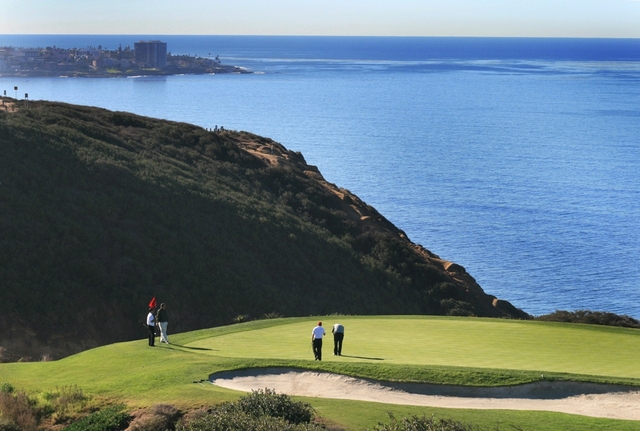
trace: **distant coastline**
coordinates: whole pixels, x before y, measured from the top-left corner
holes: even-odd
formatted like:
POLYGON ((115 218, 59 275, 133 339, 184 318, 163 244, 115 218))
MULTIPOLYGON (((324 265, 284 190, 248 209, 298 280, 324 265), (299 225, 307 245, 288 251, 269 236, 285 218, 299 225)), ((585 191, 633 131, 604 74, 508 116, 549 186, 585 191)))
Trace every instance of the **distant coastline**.
POLYGON ((186 74, 225 74, 232 73, 243 74, 252 72, 246 68, 223 64, 218 56, 214 58, 188 55, 173 55, 167 52, 167 44, 159 41, 142 42, 135 43, 135 50, 128 45, 114 50, 108 50, 101 45, 97 47, 89 46, 85 48, 62 48, 54 46, 31 48, 8 46, 0 46, 0 77, 99 77, 164 76, 186 74))
POLYGON ((0 71, 0 77, 21 77, 25 78, 32 77, 89 78, 121 78, 151 76, 191 75, 198 74, 202 75, 209 74, 252 74, 252 71, 241 67, 229 65, 222 65, 212 70, 195 68, 191 69, 165 69, 159 70, 155 69, 151 69, 131 71, 116 71, 118 72, 104 71, 89 72, 81 71, 55 72, 43 71, 0 71))

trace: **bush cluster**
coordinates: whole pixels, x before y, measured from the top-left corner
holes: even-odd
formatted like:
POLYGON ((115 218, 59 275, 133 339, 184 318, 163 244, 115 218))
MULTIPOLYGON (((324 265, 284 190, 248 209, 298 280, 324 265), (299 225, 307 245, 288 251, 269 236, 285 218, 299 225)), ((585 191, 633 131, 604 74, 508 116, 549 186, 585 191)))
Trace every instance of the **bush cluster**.
POLYGON ((0 431, 33 431, 37 430, 38 424, 38 414, 34 400, 29 397, 23 392, 8 392, 2 391, 0 394, 0 431))
POLYGON ((170 431, 174 430, 177 420, 181 418, 182 414, 175 406, 167 404, 157 404, 148 409, 140 410, 131 414, 132 418, 127 431, 158 431, 156 430, 170 431))
POLYGON ((64 431, 119 431, 124 429, 128 424, 130 420, 130 415, 124 411, 124 406, 120 405, 112 406, 95 412, 64 428, 64 431))
POLYGON ((65 386, 54 391, 41 393, 37 398, 37 402, 45 416, 51 417, 53 423, 62 423, 66 422, 80 414, 89 401, 89 397, 85 395, 83 391, 76 386, 65 386))
POLYGON ((409 417, 404 417, 399 420, 395 418, 392 414, 389 414, 391 421, 387 424, 383 424, 379 423, 376 427, 369 431, 481 431, 476 426, 449 419, 438 419, 434 417, 429 417, 412 415, 409 417))
POLYGON ((275 390, 265 388, 264 390, 252 391, 251 394, 241 398, 237 403, 238 408, 244 412, 256 417, 263 416, 279 417, 290 423, 295 424, 310 423, 314 415, 313 407, 306 403, 293 401, 291 398, 284 394, 276 394, 275 390))
POLYGON ((593 311, 589 310, 579 310, 573 311, 558 310, 549 314, 536 317, 536 320, 572 323, 578 323, 600 325, 634 328, 640 328, 640 321, 629 316, 625 315, 618 315, 614 313, 593 311))
POLYGON ((241 398, 236 403, 227 403, 216 407, 191 420, 184 420, 175 430, 180 431, 225 431, 229 430, 238 431, 278 431, 282 430, 293 431, 317 431, 324 430, 324 426, 312 422, 315 415, 313 408, 307 403, 293 401, 289 396, 282 394, 278 395, 274 390, 267 389, 254 391, 250 394, 241 398))
POLYGON ((88 401, 88 397, 84 395, 83 391, 76 387, 65 387, 48 392, 31 395, 21 391, 16 391, 11 383, 4 382, 0 384, 0 431, 7 431, 18 430, 27 431, 45 428, 45 423, 52 424, 66 423, 83 414, 83 410, 88 401))
POLYGON ((180 424, 176 429, 178 431, 324 431, 324 427, 320 425, 311 423, 297 424, 292 424, 287 422, 282 418, 267 416, 255 416, 246 413, 240 410, 233 410, 226 411, 222 409, 216 409, 200 418, 184 424, 180 424))

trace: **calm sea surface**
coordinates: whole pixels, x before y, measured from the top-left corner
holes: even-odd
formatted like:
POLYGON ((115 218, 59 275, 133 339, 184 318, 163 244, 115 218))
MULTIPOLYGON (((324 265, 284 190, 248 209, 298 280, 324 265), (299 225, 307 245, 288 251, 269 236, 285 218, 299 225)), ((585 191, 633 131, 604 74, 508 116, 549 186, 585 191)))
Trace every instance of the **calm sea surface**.
POLYGON ((245 130, 273 138, 292 150, 301 151, 309 163, 318 166, 326 179, 357 194, 407 233, 409 238, 445 258, 464 265, 486 291, 537 315, 560 309, 589 309, 615 312, 640 318, 640 40, 404 38, 160 36, 0 36, 0 46, 124 47, 144 38, 166 40, 170 53, 221 57, 224 63, 250 68, 255 74, 121 78, 117 79, 0 78, 0 88, 12 97, 17 84, 19 98, 53 100, 97 106, 212 127, 245 130))

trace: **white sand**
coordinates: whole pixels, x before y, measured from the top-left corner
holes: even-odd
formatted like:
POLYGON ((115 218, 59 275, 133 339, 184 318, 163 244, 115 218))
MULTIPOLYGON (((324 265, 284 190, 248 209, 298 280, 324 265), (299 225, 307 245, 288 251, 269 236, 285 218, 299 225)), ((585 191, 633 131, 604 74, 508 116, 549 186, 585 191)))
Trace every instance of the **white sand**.
POLYGON ((635 420, 640 420, 640 389, 621 386, 576 383, 572 382, 544 382, 514 387, 490 388, 473 388, 433 385, 383 383, 329 373, 274 368, 218 373, 210 376, 211 383, 226 388, 249 392, 253 390, 268 388, 282 394, 316 397, 357 400, 393 404, 470 409, 493 409, 549 411, 603 418, 635 420))

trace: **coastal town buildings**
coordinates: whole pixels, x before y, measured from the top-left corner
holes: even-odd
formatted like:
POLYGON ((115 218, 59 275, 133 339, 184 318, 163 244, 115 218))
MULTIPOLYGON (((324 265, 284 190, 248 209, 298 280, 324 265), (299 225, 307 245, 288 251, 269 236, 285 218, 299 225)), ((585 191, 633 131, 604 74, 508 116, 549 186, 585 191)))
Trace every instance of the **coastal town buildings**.
POLYGON ((60 74, 65 72, 82 73, 89 73, 104 69, 113 68, 125 70, 131 67, 135 59, 134 51, 129 46, 110 51, 101 46, 97 47, 76 48, 66 49, 53 46, 44 48, 32 48, 0 47, 0 74, 17 75, 60 74))
POLYGON ((124 76, 221 73, 250 73, 250 71, 239 67, 222 64, 218 56, 214 58, 185 55, 173 55, 167 51, 167 43, 155 40, 135 42, 133 50, 129 45, 112 50, 102 46, 81 48, 60 48, 55 46, 43 48, 0 47, 0 76, 53 76, 76 77, 115 77, 124 76))

